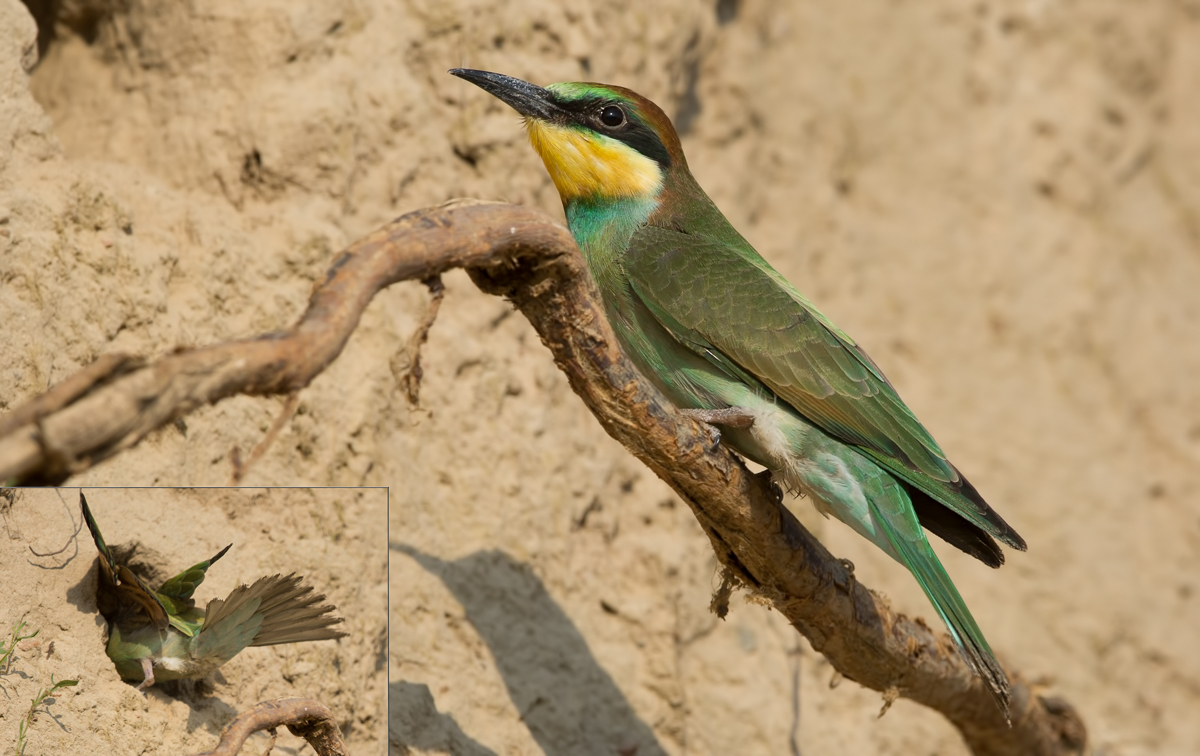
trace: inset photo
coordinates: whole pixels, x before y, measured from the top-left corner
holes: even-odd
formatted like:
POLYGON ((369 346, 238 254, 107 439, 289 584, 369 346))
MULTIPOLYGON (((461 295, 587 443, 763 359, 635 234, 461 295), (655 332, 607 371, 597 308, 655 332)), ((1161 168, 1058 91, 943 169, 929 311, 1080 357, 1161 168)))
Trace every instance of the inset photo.
POLYGON ((0 749, 17 753, 203 754, 221 747, 232 753, 313 754, 313 742, 349 753, 382 753, 385 747, 387 608, 387 546, 383 531, 389 494, 385 488, 0 488, 0 585, 5 587, 0 609, 0 749))

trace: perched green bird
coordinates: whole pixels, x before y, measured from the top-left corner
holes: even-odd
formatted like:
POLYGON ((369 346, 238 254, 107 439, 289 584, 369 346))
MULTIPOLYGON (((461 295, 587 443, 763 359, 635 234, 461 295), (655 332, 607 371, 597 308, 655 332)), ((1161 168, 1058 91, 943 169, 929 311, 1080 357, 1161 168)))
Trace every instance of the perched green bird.
POLYGON ((670 120, 658 106, 626 88, 592 83, 561 83, 542 88, 506 75, 456 68, 449 73, 474 83, 521 113, 531 141, 560 193, 569 227, 598 286, 615 333, 628 356, 681 410, 724 428, 723 439, 734 449, 780 476, 790 488, 809 496, 820 510, 841 520, 910 570, 946 624, 959 650, 1007 714, 1008 682, 976 622, 927 541, 923 527, 994 568, 1003 563, 1004 555, 994 538, 1022 551, 1027 544, 985 501, 952 464, 866 352, 768 264, 730 224, 693 178, 670 120))
POLYGON ((329 627, 343 622, 330 605, 320 605, 326 596, 312 593, 313 587, 301 585, 302 578, 295 575, 262 577, 248 587, 244 584, 234 589, 225 600, 212 599, 203 610, 197 608, 191 596, 203 581, 208 568, 228 551, 232 545, 165 582, 156 592, 125 565, 118 564, 103 538, 81 491, 80 498, 82 513, 100 554, 97 605, 110 626, 106 651, 123 680, 140 682, 136 688, 143 691, 157 680, 198 679, 210 674, 248 646, 263 646, 306 641, 331 640, 348 634, 329 627))

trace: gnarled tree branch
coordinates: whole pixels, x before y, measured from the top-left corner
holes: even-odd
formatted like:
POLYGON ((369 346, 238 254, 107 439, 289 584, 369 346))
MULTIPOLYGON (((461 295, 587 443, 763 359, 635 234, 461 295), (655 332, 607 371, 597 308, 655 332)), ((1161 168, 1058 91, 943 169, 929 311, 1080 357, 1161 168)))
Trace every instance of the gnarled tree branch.
POLYGON ((455 267, 464 267, 482 290, 509 298, 532 323, 572 386, 606 430, 662 478, 690 505, 723 565, 746 587, 767 598, 847 678, 879 691, 891 691, 940 711, 958 727, 972 751, 977 755, 1046 756, 1081 752, 1087 737, 1081 719, 1065 701, 1040 697, 1023 677, 1010 669, 1012 727, 944 635, 897 612, 859 582, 783 508, 768 480, 750 473, 732 453, 713 443, 709 428, 683 415, 637 372, 619 349, 578 250, 567 231, 538 212, 510 205, 464 201, 409 213, 347 248, 316 287, 304 317, 289 331, 172 354, 146 366, 116 360, 117 372, 96 369, 75 382, 68 396, 16 410, 14 423, 0 422, 0 480, 58 480, 137 443, 149 432, 196 408, 235 394, 287 394, 302 388, 337 357, 374 292, 400 280, 427 280, 455 267))
POLYGON ((304 738, 313 748, 317 756, 349 756, 330 709, 313 699, 307 698, 287 698, 261 702, 249 710, 238 715, 223 729, 216 749, 197 756, 232 756, 239 753, 246 739, 255 732, 270 729, 273 738, 275 729, 285 725, 292 734, 304 738))

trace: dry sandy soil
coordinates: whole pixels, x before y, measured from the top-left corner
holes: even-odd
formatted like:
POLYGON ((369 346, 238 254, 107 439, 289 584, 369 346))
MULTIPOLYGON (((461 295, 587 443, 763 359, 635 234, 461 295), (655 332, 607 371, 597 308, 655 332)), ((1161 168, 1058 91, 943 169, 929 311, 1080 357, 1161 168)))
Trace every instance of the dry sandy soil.
MULTIPOLYGON (((1195 0, 553 2, 551 0, 61 0, 34 4, 46 34, 39 64, 32 16, 16 0, 0 0, 0 412, 15 406, 108 351, 156 354, 280 328, 294 319, 333 252, 403 212, 458 196, 504 199, 562 215, 555 193, 512 112, 465 82, 444 74, 457 65, 498 70, 541 83, 580 79, 626 84, 662 104, 677 119, 692 169, 727 215, 774 265, 855 336, 985 497, 1029 540, 1029 551, 995 572, 935 543, 993 645, 1007 662, 1076 705, 1105 756, 1200 753, 1200 3, 1195 0)), ((780 618, 746 601, 721 623, 707 612, 715 561, 685 506, 611 440, 575 398, 528 325, 506 304, 449 275, 447 299, 427 347, 420 407, 409 407, 397 380, 428 295, 420 285, 401 285, 377 297, 342 357, 301 395, 301 407, 247 478, 247 485, 390 486, 389 747, 393 754, 936 754, 965 750, 942 718, 903 700, 878 719, 881 697, 848 681, 831 687, 831 669, 780 618)), ((74 485, 225 485, 231 449, 250 449, 273 422, 282 400, 234 398, 75 478, 74 485)), ((53 738, 74 737, 81 752, 197 745, 220 723, 224 707, 197 726, 188 707, 154 694, 146 705, 122 689, 110 673, 111 695, 83 684, 35 725, 31 754, 54 752, 53 738)), ((0 622, 26 616, 47 640, 70 634, 95 687, 108 672, 99 655, 100 628, 77 607, 51 597, 78 594, 91 562, 85 546, 62 571, 31 565, 20 540, 3 546, 0 622)), ((910 576, 836 523, 813 517, 805 501, 800 514, 837 555, 852 559, 860 580, 927 618, 932 613, 910 576)), ((166 520, 138 533, 174 565, 226 537, 190 527, 165 550, 166 520)), ((55 544, 68 523, 59 501, 13 511, 23 535, 55 544)), ((272 518, 273 549, 321 529, 311 517, 272 518)), ((364 505, 348 529, 382 531, 382 513, 364 505)), ((218 685, 217 696, 232 708, 256 697, 218 685)), ((363 728, 355 752, 382 752, 363 728)), ((11 713, 0 720, 0 743, 12 743, 11 713)), ((253 560, 255 535, 231 555, 253 560)), ((24 674, 52 671, 26 655, 24 674)), ((213 588, 243 576, 215 572, 213 588)), ((111 513, 112 531, 135 534, 111 513)))

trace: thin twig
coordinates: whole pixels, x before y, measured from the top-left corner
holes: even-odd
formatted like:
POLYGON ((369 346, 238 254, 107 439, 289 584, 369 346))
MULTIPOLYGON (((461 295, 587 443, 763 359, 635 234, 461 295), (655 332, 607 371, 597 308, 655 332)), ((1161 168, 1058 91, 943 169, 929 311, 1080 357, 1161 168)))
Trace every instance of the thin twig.
POLYGON ((268 728, 266 730, 270 737, 267 747, 264 751, 262 756, 270 756, 274 749, 278 738, 277 728, 268 728))
POLYGON ((69 519, 72 523, 74 529, 62 547, 54 551, 43 553, 36 551, 31 545, 27 544, 28 548, 35 556, 42 557, 55 556, 61 554, 71 545, 76 542, 76 538, 83 526, 83 522, 82 518, 77 524, 74 518, 74 511, 62 498, 61 489, 55 489, 68 514, 69 519))
MULTIPOLYGON (((4 522, 6 535, 11 540, 19 540, 23 539, 19 526, 14 521, 13 525, 16 526, 17 532, 15 536, 9 526, 16 501, 21 497, 23 492, 19 489, 11 488, 0 488, 0 517, 2 517, 4 522)), ((0 486, 4 482, 0 480, 0 486)))
POLYGON ((431 297, 425 317, 411 336, 403 353, 407 358, 407 366, 401 369, 400 383, 404 389, 409 403, 414 407, 419 406, 419 394, 423 371, 421 363, 421 348, 426 341, 430 330, 435 321, 445 294, 445 288, 440 276, 432 277, 422 282, 430 289, 431 297))
POLYGON ((721 562, 738 581, 783 614, 843 676, 882 692, 896 687, 900 695, 935 709, 952 721, 977 756, 1046 756, 1081 752, 1087 739, 1083 723, 1066 701, 1042 698, 1010 668, 1012 728, 944 633, 935 633, 922 621, 895 612, 814 539, 785 507, 770 479, 752 474, 726 447, 711 444, 710 429, 677 411, 625 358, 616 343, 581 257, 568 232, 536 211, 509 205, 469 201, 408 213, 339 254, 297 325, 285 332, 173 354, 83 394, 73 403, 0 436, 0 479, 58 480, 137 443, 143 436, 202 405, 236 394, 262 395, 294 392, 304 386, 337 356, 374 293, 396 281, 429 279, 456 267, 464 267, 481 290, 509 298, 530 321, 577 393, 605 429, 665 481, 691 508, 721 562))
POLYGON ((286 725, 292 734, 302 737, 311 745, 318 756, 348 756, 340 732, 329 709, 314 699, 306 698, 287 698, 261 702, 251 709, 236 716, 222 731, 217 748, 197 756, 232 756, 240 751, 246 739, 255 732, 262 730, 271 730, 273 748, 275 737, 275 728, 286 725))
POLYGON ((246 460, 242 462, 238 449, 234 448, 231 459, 233 469, 230 486, 238 486, 251 466, 255 463, 264 455, 286 423, 291 419, 299 403, 299 391, 293 391, 287 398, 283 406, 266 434, 254 448, 246 460))

